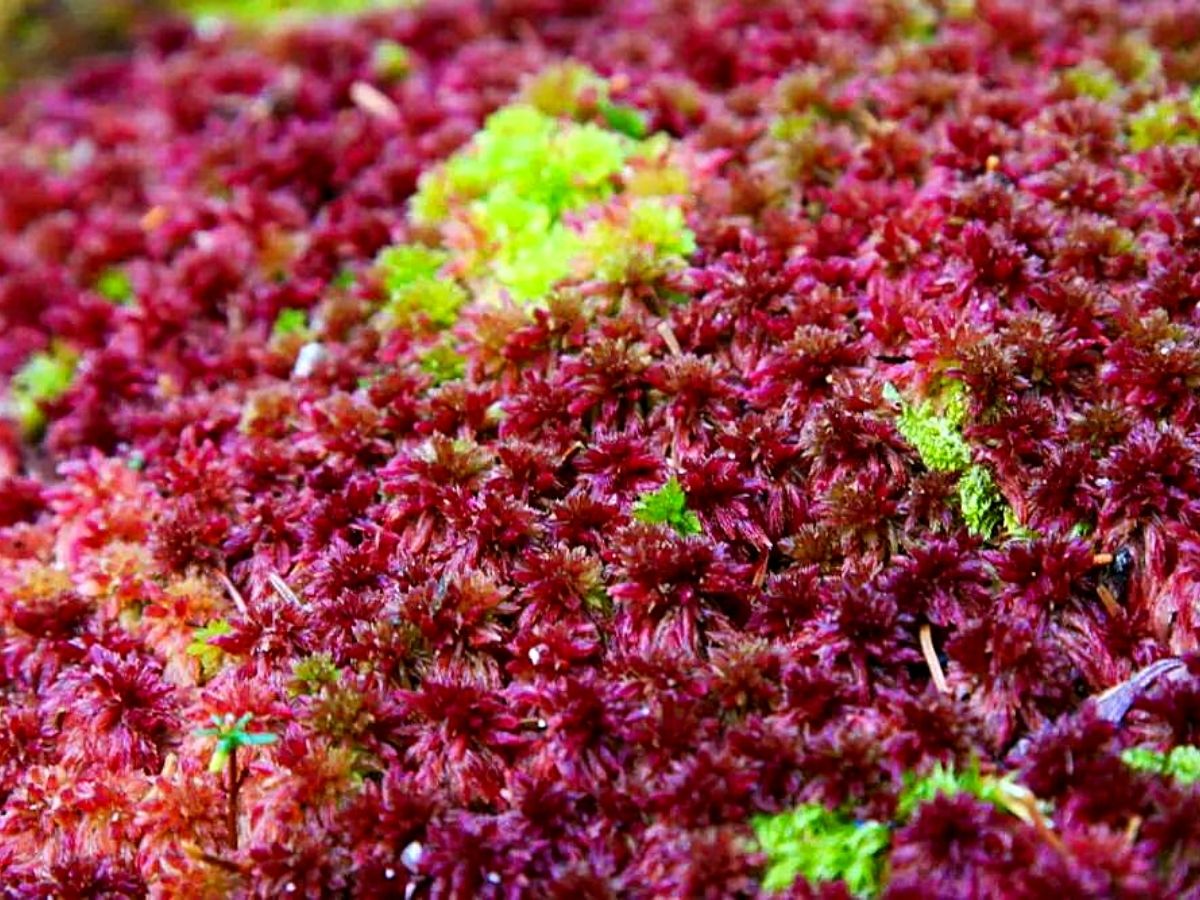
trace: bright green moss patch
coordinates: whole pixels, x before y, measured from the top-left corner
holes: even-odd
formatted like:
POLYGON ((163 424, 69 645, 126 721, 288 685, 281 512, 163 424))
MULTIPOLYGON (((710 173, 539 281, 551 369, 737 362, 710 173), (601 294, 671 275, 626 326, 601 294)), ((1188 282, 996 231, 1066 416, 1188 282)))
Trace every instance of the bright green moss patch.
POLYGON ((60 398, 67 392, 73 382, 77 358, 76 352, 64 344, 56 343, 49 350, 33 354, 12 379, 10 390, 10 404, 16 419, 27 435, 37 434, 45 424, 44 405, 60 398))
POLYGON ((1181 99, 1164 100, 1147 104, 1129 120, 1129 144, 1133 150, 1138 151, 1157 146, 1200 143, 1200 92, 1192 95, 1190 101, 1181 99))
POLYGON ((970 532, 985 539, 991 538, 1004 523, 1007 506, 989 471, 986 467, 976 464, 970 466, 959 479, 957 490, 963 517, 970 532))
POLYGON ((635 108, 628 106, 603 101, 599 105, 598 109, 605 122, 610 129, 635 139, 641 139, 646 136, 647 128, 645 116, 635 108))
POLYGON ((897 819, 905 820, 911 817, 920 805, 931 801, 940 795, 953 796, 964 793, 1001 808, 1008 809, 1013 796, 1023 792, 1012 774, 1001 777, 981 774, 977 760, 966 769, 959 771, 953 767, 937 763, 929 773, 919 777, 907 774, 897 809, 897 819))
POLYGON ((1163 753, 1144 747, 1130 748, 1122 754, 1123 761, 1133 769, 1171 777, 1183 785, 1190 785, 1200 782, 1200 747, 1183 745, 1175 747, 1168 753, 1163 753))
POLYGON ((687 257, 695 248, 694 237, 685 225, 682 210, 658 197, 637 198, 628 208, 620 209, 615 217, 601 219, 586 230, 583 240, 583 253, 593 277, 608 281, 652 280, 662 274, 667 262, 687 257))
POLYGON ((354 15, 385 8, 412 7, 419 5, 419 0, 186 0, 179 5, 193 16, 229 19, 251 24, 271 24, 274 20, 301 17, 325 17, 354 15))
POLYGON ((1112 71, 1098 61, 1090 60, 1063 71, 1062 76, 1064 82, 1078 96, 1085 96, 1104 101, 1116 95, 1121 89, 1121 84, 1112 71))
POLYGON ((306 310, 296 309, 283 309, 277 316, 272 328, 272 336, 279 337, 295 334, 305 334, 308 329, 308 316, 306 310))
POLYGON ((515 103, 493 114, 469 145, 440 167, 423 175, 409 210, 415 225, 436 231, 450 255, 450 269, 485 300, 502 291, 521 303, 540 302, 556 284, 569 278, 620 281, 629 278, 653 278, 682 261, 694 248, 694 240, 676 203, 667 198, 686 192, 687 178, 670 160, 669 147, 659 139, 638 140, 645 127, 637 111, 601 102, 597 109, 607 126, 563 118, 580 112, 578 95, 603 85, 589 70, 572 64, 556 68, 526 90, 538 102, 515 103))
POLYGON ((759 845, 768 858, 768 866, 763 879, 763 888, 771 892, 788 890, 800 877, 813 884, 843 880, 850 892, 857 896, 874 896, 880 889, 884 852, 890 843, 890 831, 886 825, 873 821, 857 822, 817 804, 806 804, 794 810, 776 815, 756 817, 752 823, 759 845))
POLYGON ((372 72, 381 80, 387 82, 393 82, 401 80, 408 75, 412 67, 412 58, 408 50, 402 45, 393 41, 384 40, 378 43, 375 47, 372 54, 372 72))
POLYGON ((967 468, 971 462, 970 448, 961 435, 966 409, 965 389, 957 382, 952 382, 938 402, 925 401, 915 406, 906 404, 890 384, 886 392, 888 399, 901 405, 901 411, 896 423, 901 434, 917 451, 925 465, 931 470, 957 472, 967 468))
POLYGON ((446 382, 463 378, 466 371, 466 358, 451 347, 443 343, 439 343, 429 350, 423 353, 420 358, 420 366, 422 370, 433 378, 435 384, 439 385, 446 382))
POLYGON ((186 648, 186 653, 197 659, 201 672, 201 680, 207 680, 216 674, 224 657, 223 651, 211 643, 210 639, 231 633, 232 627, 226 620, 220 619, 195 630, 193 634, 193 639, 186 648))
POLYGON ((663 487, 655 491, 642 495, 633 508, 632 514, 635 519, 647 523, 668 525, 681 535, 685 536, 698 534, 702 531, 701 523, 695 513, 687 509, 685 493, 677 478, 672 476, 663 487))
POLYGON ((884 385, 884 397, 901 408, 895 424, 906 441, 916 449, 924 465, 931 470, 960 473, 957 492, 963 518, 970 533, 990 540, 1004 525, 1012 537, 1030 537, 1033 533, 1022 527, 1009 507, 987 468, 972 462, 971 448, 961 434, 967 415, 967 390, 960 382, 949 382, 935 397, 913 405, 906 402, 892 385, 884 385))
POLYGON ((119 306, 128 306, 133 302, 134 292, 130 277, 124 270, 115 267, 104 270, 98 278, 95 285, 96 291, 111 302, 119 306))
POLYGON ((377 256, 376 267, 386 292, 383 316, 391 327, 401 326, 412 327, 423 324, 438 330, 447 328, 457 322, 458 312, 467 299, 465 290, 453 279, 442 275, 442 270, 449 258, 446 252, 417 244, 396 245, 384 250, 377 256))
POLYGON ((291 696, 310 695, 318 693, 324 687, 335 685, 342 674, 328 653, 318 653, 298 661, 293 665, 292 678, 287 691, 291 696))

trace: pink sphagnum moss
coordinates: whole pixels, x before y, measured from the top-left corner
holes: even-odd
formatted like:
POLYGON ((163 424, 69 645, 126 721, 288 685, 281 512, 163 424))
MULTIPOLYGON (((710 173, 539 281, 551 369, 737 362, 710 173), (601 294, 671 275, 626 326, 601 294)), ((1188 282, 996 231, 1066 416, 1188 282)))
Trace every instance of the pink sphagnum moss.
POLYGON ((708 897, 884 895, 890 897, 1180 897, 1200 892, 1200 530, 1200 12, 1190 0, 958 0, 432 1, 269 27, 147 22, 130 50, 0 96, 0 895, 7 897, 708 897))

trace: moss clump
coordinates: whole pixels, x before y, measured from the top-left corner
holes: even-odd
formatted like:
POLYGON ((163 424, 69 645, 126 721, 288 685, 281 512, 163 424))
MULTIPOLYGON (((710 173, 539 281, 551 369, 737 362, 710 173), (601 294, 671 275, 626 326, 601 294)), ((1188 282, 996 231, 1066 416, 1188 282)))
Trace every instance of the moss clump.
POLYGON ((122 269, 113 267, 105 270, 98 278, 95 285, 96 291, 108 300, 118 306, 128 306, 133 302, 134 292, 131 280, 127 272, 122 269))
MULTIPOLYGON (((632 110, 609 109, 610 128, 556 117, 529 103, 516 103, 493 114, 470 144, 439 168, 423 175, 409 211, 416 226, 437 230, 451 257, 450 269, 486 297, 501 290, 520 302, 540 302, 556 284, 568 278, 620 280, 632 275, 651 276, 681 261, 694 247, 694 239, 684 223, 682 212, 663 195, 684 190, 687 182, 667 159, 661 140, 635 140, 632 110)), ((553 73, 575 93, 589 80, 585 70, 566 68, 553 73)), ((552 109, 565 114, 577 112, 576 105, 565 99, 552 109)))
POLYGON ((33 354, 13 377, 10 388, 10 405, 15 418, 26 435, 36 435, 45 425, 45 405, 61 398, 72 386, 78 356, 74 350, 62 343, 54 343, 49 350, 33 354))
POLYGON ((702 530, 701 524, 696 514, 686 509, 686 494, 676 477, 672 476, 663 487, 655 491, 642 495, 634 506, 632 513, 634 518, 645 523, 667 525, 683 536, 699 534, 702 530))
POLYGON ((300 18, 356 15, 379 9, 412 7, 418 4, 419 0, 185 0, 178 5, 191 15, 198 18, 207 17, 233 20, 243 23, 257 25, 269 25, 276 21, 300 18))
POLYGON ((970 533, 989 540, 1004 524, 1013 537, 1027 537, 1033 533, 1022 527, 1008 506, 988 469, 972 461, 971 449, 961 433, 967 417, 967 390, 960 382, 949 382, 935 397, 914 405, 907 403, 892 385, 885 385, 884 398, 901 406, 896 425, 901 434, 917 451, 924 465, 931 470, 961 473, 957 488, 959 502, 964 521, 970 533))
POLYGON ((442 270, 450 256, 446 252, 417 244, 407 244, 390 247, 382 251, 376 259, 376 268, 386 293, 382 314, 388 326, 423 327, 440 330, 450 327, 457 321, 459 309, 467 300, 465 289, 453 279, 443 275, 442 270))
POLYGON ((1163 100, 1148 104, 1130 118, 1128 125, 1128 138, 1130 147, 1136 152, 1158 146, 1200 143, 1200 90, 1188 100, 1180 99, 1163 100))
POLYGON ((758 842, 769 863, 763 879, 764 890, 773 891, 788 891, 799 877, 812 884, 842 880, 851 893, 857 896, 872 896, 879 892, 883 865, 882 855, 890 843, 890 830, 886 825, 873 821, 857 822, 817 804, 805 804, 793 810, 776 815, 756 817, 752 823, 758 842))
POLYGON ((1149 748, 1139 747, 1127 749, 1122 755, 1122 759, 1127 765, 1136 770, 1170 777, 1180 784, 1186 786, 1200 782, 1200 747, 1183 745, 1175 747, 1167 753, 1158 752, 1149 748))

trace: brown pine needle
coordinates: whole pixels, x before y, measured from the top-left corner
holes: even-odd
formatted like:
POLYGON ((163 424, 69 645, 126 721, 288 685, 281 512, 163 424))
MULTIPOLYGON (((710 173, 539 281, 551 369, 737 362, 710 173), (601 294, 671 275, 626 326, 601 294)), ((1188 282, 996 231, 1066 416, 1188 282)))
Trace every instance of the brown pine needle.
POLYGON ((931 672, 932 679, 939 693, 948 694, 950 689, 933 643, 931 627, 929 623, 925 623, 920 626, 919 635, 922 654, 931 672))
POLYGON ((1102 584, 1097 586, 1097 593, 1100 599, 1109 615, 1114 617, 1118 616, 1121 611, 1120 605, 1110 589, 1106 586, 1102 584))

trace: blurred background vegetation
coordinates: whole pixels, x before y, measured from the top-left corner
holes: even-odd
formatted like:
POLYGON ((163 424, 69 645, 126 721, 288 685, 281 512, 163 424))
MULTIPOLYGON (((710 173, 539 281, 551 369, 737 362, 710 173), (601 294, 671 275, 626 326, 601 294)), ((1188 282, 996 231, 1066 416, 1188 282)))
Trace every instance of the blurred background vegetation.
POLYGON ((34 77, 59 71, 79 57, 118 51, 125 46, 136 24, 152 16, 167 13, 192 17, 216 16, 256 27, 301 16, 350 14, 387 6, 413 5, 413 0, 0 0, 0 89, 23 78, 34 77))

